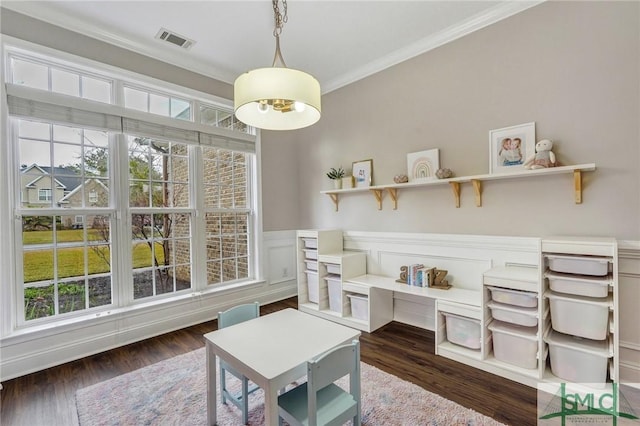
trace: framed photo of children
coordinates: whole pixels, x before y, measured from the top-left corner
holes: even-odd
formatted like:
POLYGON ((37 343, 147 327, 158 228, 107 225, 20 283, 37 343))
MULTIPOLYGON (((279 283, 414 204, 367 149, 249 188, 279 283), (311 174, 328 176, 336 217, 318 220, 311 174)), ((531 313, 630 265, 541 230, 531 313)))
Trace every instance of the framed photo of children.
POLYGON ((368 187, 372 185, 372 174, 373 162, 370 158, 369 160, 364 160, 353 162, 352 167, 352 175, 355 188, 362 187, 368 187))
POLYGON ((531 122, 490 131, 490 165, 489 170, 490 174, 499 173, 506 173, 520 171, 524 170, 524 164, 527 159, 535 154, 535 122, 531 122))

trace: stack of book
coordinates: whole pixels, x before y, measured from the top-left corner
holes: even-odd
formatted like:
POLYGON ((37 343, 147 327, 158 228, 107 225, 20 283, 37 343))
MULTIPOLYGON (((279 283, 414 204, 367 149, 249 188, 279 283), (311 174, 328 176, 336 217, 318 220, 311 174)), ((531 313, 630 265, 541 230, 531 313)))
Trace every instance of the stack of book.
POLYGON ((429 287, 433 279, 434 267, 426 267, 422 264, 412 264, 407 267, 407 284, 412 286, 423 287, 429 287))

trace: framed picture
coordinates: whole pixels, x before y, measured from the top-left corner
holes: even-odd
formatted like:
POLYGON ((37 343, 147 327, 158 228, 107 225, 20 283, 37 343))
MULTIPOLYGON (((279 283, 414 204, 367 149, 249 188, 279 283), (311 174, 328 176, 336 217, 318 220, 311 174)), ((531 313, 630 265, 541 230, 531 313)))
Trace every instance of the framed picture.
POLYGON ((367 159, 369 160, 364 160, 353 162, 352 168, 353 186, 354 188, 363 187, 368 187, 372 185, 372 173, 373 163, 372 159, 367 159))
POLYGON ((489 170, 490 174, 520 171, 524 170, 524 163, 529 157, 535 154, 535 122, 523 124, 490 131, 490 165, 489 170))
POLYGON ((407 175, 410 182, 416 182, 437 179, 435 174, 439 167, 439 149, 432 149, 428 150, 417 152, 407 154, 407 175))

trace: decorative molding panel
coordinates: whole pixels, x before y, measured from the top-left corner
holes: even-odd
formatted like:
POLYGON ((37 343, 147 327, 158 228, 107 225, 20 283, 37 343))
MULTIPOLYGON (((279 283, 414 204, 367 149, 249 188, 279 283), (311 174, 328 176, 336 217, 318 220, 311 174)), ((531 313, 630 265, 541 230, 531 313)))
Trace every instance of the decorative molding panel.
POLYGON ((296 231, 274 231, 274 232, 264 232, 264 244, 263 244, 265 263, 265 274, 269 285, 285 283, 289 283, 292 290, 292 295, 296 294, 296 231))
MULTIPOLYGON (((448 279, 456 286, 468 289, 480 289, 482 285, 482 273, 494 266, 512 264, 538 266, 540 259, 540 239, 536 238, 441 234, 360 232, 344 231, 344 248, 367 253, 367 273, 393 277, 399 276, 400 266, 416 263, 437 267, 448 271, 448 279)), ((435 331, 434 305, 425 306, 425 298, 395 293, 394 298, 394 320, 403 323, 435 331)))

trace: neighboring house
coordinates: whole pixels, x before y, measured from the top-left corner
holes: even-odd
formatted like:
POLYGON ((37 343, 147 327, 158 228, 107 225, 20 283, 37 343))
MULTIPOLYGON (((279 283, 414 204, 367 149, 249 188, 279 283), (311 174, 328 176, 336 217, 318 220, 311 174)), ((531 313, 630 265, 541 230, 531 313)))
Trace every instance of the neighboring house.
MULTIPOLYGON (((40 207, 44 208, 51 207, 76 208, 104 206, 108 204, 109 192, 108 187, 98 178, 88 178, 83 181, 81 177, 76 170, 70 167, 53 167, 34 164, 21 167, 21 206, 26 207, 40 207), (83 192, 85 202, 83 207, 83 192)), ((85 221, 82 215, 75 215, 71 216, 62 216, 62 225, 70 228, 83 228, 85 221)), ((87 216, 87 223, 92 224, 97 219, 93 216, 87 216)))

